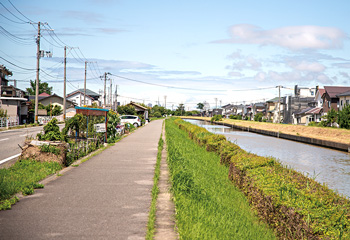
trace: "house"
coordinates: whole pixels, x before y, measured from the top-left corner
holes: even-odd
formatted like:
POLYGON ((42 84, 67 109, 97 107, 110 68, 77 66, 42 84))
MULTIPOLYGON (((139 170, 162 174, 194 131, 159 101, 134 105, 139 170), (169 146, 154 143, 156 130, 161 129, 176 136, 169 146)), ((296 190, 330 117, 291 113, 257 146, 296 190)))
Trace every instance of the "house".
POLYGON ((311 107, 315 107, 314 102, 315 104, 315 96, 313 97, 305 97, 301 96, 297 95, 299 96, 289 96, 283 97, 283 123, 288 124, 296 124, 297 122, 295 113, 300 113, 305 110, 311 107))
POLYGON ((222 106, 223 112, 222 110, 222 115, 225 117, 229 117, 231 115, 235 115, 236 111, 235 113, 235 106, 231 104, 227 104, 227 105, 222 106))
POLYGON ((264 116, 266 112, 266 103, 264 102, 260 102, 258 103, 254 103, 252 107, 252 111, 251 118, 254 119, 255 115, 259 113, 262 113, 264 116))
POLYGON ((316 91, 317 91, 317 87, 313 88, 315 87, 300 87, 297 85, 295 85, 294 91, 295 97, 315 97, 316 91))
POLYGON ((131 102, 128 104, 127 105, 133 106, 135 109, 138 115, 142 115, 141 114, 143 115, 145 120, 148 120, 149 118, 148 108, 135 103, 136 102, 131 102))
POLYGON ((311 122, 320 122, 323 109, 322 107, 312 107, 314 106, 307 108, 293 114, 293 124, 302 125, 306 125, 306 126, 311 122))
POLYGON ((72 92, 67 95, 66 99, 76 104, 77 106, 82 107, 85 105, 90 106, 94 103, 97 103, 98 106, 100 106, 100 103, 99 99, 100 95, 88 89, 86 89, 86 94, 85 103, 84 100, 84 89, 79 89, 77 90, 72 92))
POLYGON ((8 76, 12 76, 12 72, 8 70, 5 66, 1 65, 0 66, 0 108, 6 111, 9 118, 17 124, 23 122, 23 119, 21 119, 21 115, 24 111, 25 113, 25 108, 22 109, 22 103, 24 103, 28 100, 25 97, 25 93, 24 91, 13 86, 8 84, 9 83, 8 76))
MULTIPOLYGON (((271 121, 275 123, 278 122, 278 113, 279 109, 278 108, 283 102, 283 98, 276 97, 267 101, 266 102, 266 117, 268 121, 271 121), (280 101, 280 105, 279 103, 280 101)), ((282 107, 281 105, 280 113, 282 116, 282 107)))
POLYGON ((339 99, 339 110, 341 111, 345 106, 350 104, 350 91, 349 91, 342 93, 337 95, 337 96, 339 99))
POLYGON ((339 97, 343 97, 342 98, 343 101, 344 99, 346 104, 346 93, 350 91, 350 87, 338 86, 326 86, 324 87, 325 91, 323 95, 322 94, 323 106, 323 114, 327 114, 328 111, 332 108, 338 111, 340 107, 339 102, 339 97), (339 96, 344 93, 345 95, 339 96))

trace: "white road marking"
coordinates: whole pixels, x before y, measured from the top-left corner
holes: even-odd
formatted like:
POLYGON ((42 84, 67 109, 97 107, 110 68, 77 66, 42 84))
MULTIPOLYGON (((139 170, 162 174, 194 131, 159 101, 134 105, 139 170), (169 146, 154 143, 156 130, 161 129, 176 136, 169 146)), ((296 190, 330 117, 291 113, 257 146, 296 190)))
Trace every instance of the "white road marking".
POLYGON ((29 134, 25 134, 23 135, 19 135, 20 137, 27 136, 29 134))
POLYGON ((0 143, 2 141, 8 140, 10 138, 6 138, 4 139, 0 139, 0 143))
POLYGON ((0 164, 2 164, 8 161, 21 155, 21 153, 20 153, 18 154, 17 154, 7 158, 0 161, 0 164))

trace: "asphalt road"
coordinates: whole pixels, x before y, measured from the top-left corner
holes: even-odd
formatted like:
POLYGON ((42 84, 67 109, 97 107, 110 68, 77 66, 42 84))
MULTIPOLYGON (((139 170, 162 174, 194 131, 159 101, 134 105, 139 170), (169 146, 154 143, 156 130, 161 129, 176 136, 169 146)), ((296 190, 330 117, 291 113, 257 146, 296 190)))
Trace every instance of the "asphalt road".
POLYGON ((67 172, 55 180, 45 184, 45 188, 36 190, 34 195, 28 196, 22 199, 9 210, 0 212, 0 239, 115 239, 128 239, 132 240, 145 239, 148 215, 151 199, 151 189, 153 185, 154 167, 156 162, 158 141, 161 135, 162 121, 156 120, 139 129, 106 150, 67 172))
MULTIPOLYGON (((20 129, 14 129, 10 130, 0 131, 0 168, 7 166, 14 162, 17 158, 20 155, 21 151, 20 147, 17 145, 23 146, 25 140, 27 136, 29 137, 33 137, 35 138, 37 134, 38 133, 43 130, 43 126, 40 126, 36 127, 32 127, 20 129)), ((60 124, 60 128, 62 128, 64 124, 60 124)))

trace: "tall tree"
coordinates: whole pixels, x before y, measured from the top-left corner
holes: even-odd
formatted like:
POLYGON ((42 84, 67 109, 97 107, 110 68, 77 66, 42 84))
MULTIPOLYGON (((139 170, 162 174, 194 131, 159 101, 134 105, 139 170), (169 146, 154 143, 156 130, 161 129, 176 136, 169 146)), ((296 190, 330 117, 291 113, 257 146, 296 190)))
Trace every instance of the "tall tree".
MULTIPOLYGON (((44 92, 51 95, 52 93, 52 88, 54 87, 49 87, 48 83, 44 82, 41 82, 41 80, 39 80, 39 94, 44 93, 44 92)), ((26 88, 27 93, 30 95, 35 95, 36 93, 36 81, 34 81, 30 80, 30 88, 26 88)))
POLYGON ((197 109, 203 110, 204 106, 204 104, 202 103, 198 103, 197 105, 197 109))

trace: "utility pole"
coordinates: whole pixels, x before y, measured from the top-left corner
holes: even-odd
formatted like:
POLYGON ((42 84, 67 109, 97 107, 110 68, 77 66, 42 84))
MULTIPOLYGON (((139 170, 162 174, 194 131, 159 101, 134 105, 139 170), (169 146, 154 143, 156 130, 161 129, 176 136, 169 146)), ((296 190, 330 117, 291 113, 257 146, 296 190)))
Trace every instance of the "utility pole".
POLYGON ((165 94, 164 98, 165 104, 165 110, 166 108, 166 100, 167 96, 165 94))
POLYGON ((86 105, 86 83, 87 69, 87 61, 85 61, 85 68, 84 83, 84 102, 83 106, 86 105))
POLYGON ((38 32, 36 41, 37 45, 37 58, 36 81, 36 86, 35 103, 35 123, 38 123, 38 104, 39 86, 39 77, 40 65, 39 67, 40 61, 40 27, 41 23, 39 21, 38 24, 38 32))
POLYGON ((284 87, 280 85, 275 87, 277 88, 278 86, 279 91, 279 95, 278 110, 278 123, 280 123, 280 111, 281 111, 280 107, 281 103, 280 105, 281 101, 281 93, 280 89, 284 87))
POLYGON ((112 79, 110 79, 110 107, 112 110, 112 79))
POLYGON ((117 91, 118 85, 116 85, 115 90, 115 111, 117 112, 118 103, 117 98, 118 94, 117 96, 117 91))
POLYGON ((66 115, 66 45, 64 48, 64 85, 63 96, 64 94, 63 99, 63 119, 65 123, 66 115))
POLYGON ((216 110, 217 108, 217 103, 218 99, 216 97, 215 99, 216 105, 216 110))
POLYGON ((107 76, 107 72, 105 72, 104 77, 104 107, 106 107, 106 82, 107 78, 106 80, 107 76))

